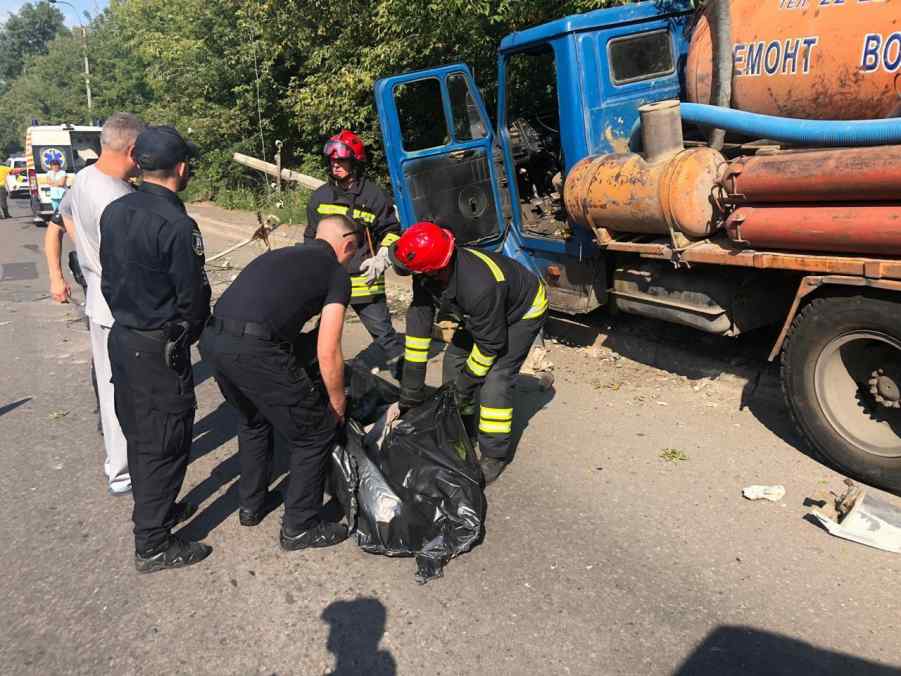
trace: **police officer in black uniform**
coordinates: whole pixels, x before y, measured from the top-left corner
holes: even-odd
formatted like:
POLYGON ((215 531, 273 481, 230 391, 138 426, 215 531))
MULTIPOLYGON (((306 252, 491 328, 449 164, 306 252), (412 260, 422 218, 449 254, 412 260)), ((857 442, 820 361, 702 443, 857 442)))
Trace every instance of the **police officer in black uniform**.
POLYGON ((304 236, 305 243, 315 238, 317 225, 322 218, 335 214, 344 215, 355 221, 362 230, 363 238, 360 249, 348 266, 352 283, 351 305, 374 342, 357 356, 368 368, 385 366, 397 376, 403 349, 401 338, 393 328, 387 303, 384 273, 390 265, 388 249, 399 238, 400 228, 391 197, 374 182, 364 176, 366 152, 362 139, 351 131, 344 130, 329 139, 323 149, 330 180, 314 192, 309 200, 307 212, 308 224, 304 236))
POLYGON ((143 182, 139 189, 112 202, 101 215, 101 288, 115 321, 108 339, 116 413, 126 438, 134 501, 135 567, 143 573, 191 565, 205 559, 213 549, 206 544, 186 541, 170 533, 173 526, 197 510, 193 506, 175 503, 187 469, 196 404, 189 346, 197 340, 209 315, 210 288, 205 274, 203 243, 197 224, 188 215, 177 193, 187 186, 190 176, 190 160, 197 152, 172 126, 149 127, 139 135, 134 148, 135 159, 143 172, 143 182))
POLYGON ((290 443, 290 476, 285 494, 285 513, 279 540, 285 551, 334 545, 347 538, 346 526, 321 520, 320 514, 328 455, 345 415, 344 366, 341 341, 345 311, 351 296, 351 284, 345 267, 357 252, 360 234, 355 223, 342 214, 321 219, 315 240, 300 247, 283 248, 260 255, 245 268, 220 298, 200 343, 201 354, 210 366, 224 397, 239 412, 239 520, 242 526, 256 526, 265 517, 267 492, 271 480, 274 429, 290 443), (317 332, 301 335, 301 327, 317 315, 321 315, 317 332), (315 347, 304 350, 308 337, 315 347), (312 368, 318 358, 318 376, 312 368))
POLYGON ((424 385, 434 318, 438 309, 455 319, 460 325, 446 351, 443 366, 443 382, 453 384, 459 409, 468 425, 472 424, 478 399, 478 443, 481 456, 480 464, 486 483, 495 481, 508 463, 512 442, 513 390, 516 377, 545 322, 548 303, 543 283, 521 264, 501 254, 456 246, 452 232, 430 222, 420 222, 410 227, 392 248, 392 261, 401 273, 413 273, 413 299, 406 316, 405 354, 400 402, 402 408, 414 407, 426 397, 424 385))

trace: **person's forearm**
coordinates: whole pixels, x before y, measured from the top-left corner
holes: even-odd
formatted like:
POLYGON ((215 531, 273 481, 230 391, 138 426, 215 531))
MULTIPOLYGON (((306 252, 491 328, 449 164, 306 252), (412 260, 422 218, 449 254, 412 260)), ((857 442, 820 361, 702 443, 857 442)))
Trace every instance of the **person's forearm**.
POLYGON ((324 353, 320 353, 318 357, 320 370, 329 400, 336 412, 343 416, 343 408, 345 400, 344 383, 344 361, 340 344, 334 348, 324 353))
POLYGON ((58 226, 52 223, 49 223, 46 230, 44 244, 46 258, 51 281, 58 280, 63 280, 63 274, 61 266, 61 258, 63 230, 58 226))
POLYGON ((45 237, 45 254, 48 266, 50 285, 50 293, 53 299, 60 303, 67 303, 71 294, 70 288, 63 275, 60 261, 62 248, 61 243, 63 232, 55 223, 49 223, 45 237))

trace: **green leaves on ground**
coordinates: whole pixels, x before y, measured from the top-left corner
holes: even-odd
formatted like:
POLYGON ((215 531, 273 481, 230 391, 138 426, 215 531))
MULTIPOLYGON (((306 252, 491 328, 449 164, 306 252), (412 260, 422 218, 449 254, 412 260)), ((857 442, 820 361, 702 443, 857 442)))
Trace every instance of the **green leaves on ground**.
POLYGON ((688 460, 688 456, 681 450, 673 448, 665 448, 660 454, 660 458, 668 462, 676 463, 688 460))

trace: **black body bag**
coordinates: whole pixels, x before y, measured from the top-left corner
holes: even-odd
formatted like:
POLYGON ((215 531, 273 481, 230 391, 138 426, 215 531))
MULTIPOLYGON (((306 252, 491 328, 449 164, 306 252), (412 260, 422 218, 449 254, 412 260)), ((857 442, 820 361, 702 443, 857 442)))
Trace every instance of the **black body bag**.
POLYGON ((415 556, 417 564, 416 581, 422 584, 443 575, 443 567, 452 558, 470 549, 481 537, 484 524, 485 504, 481 473, 472 444, 455 405, 452 393, 445 388, 437 390, 430 398, 395 421, 379 446, 363 433, 363 426, 378 422, 398 396, 397 387, 365 371, 349 368, 350 405, 345 443, 336 446, 333 452, 333 492, 344 509, 353 539, 364 551, 391 556, 415 556))

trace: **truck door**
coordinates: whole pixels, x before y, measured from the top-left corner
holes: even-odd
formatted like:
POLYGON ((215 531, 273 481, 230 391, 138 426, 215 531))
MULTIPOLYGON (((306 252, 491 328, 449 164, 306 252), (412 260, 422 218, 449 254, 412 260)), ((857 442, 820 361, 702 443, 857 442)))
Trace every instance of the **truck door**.
POLYGON ((509 215, 509 200, 497 177, 503 175, 501 155, 482 99, 468 67, 462 63, 382 79, 375 84, 375 92, 386 155, 395 199, 404 228, 420 220, 432 220, 452 230, 460 243, 490 243, 501 238, 509 215))

